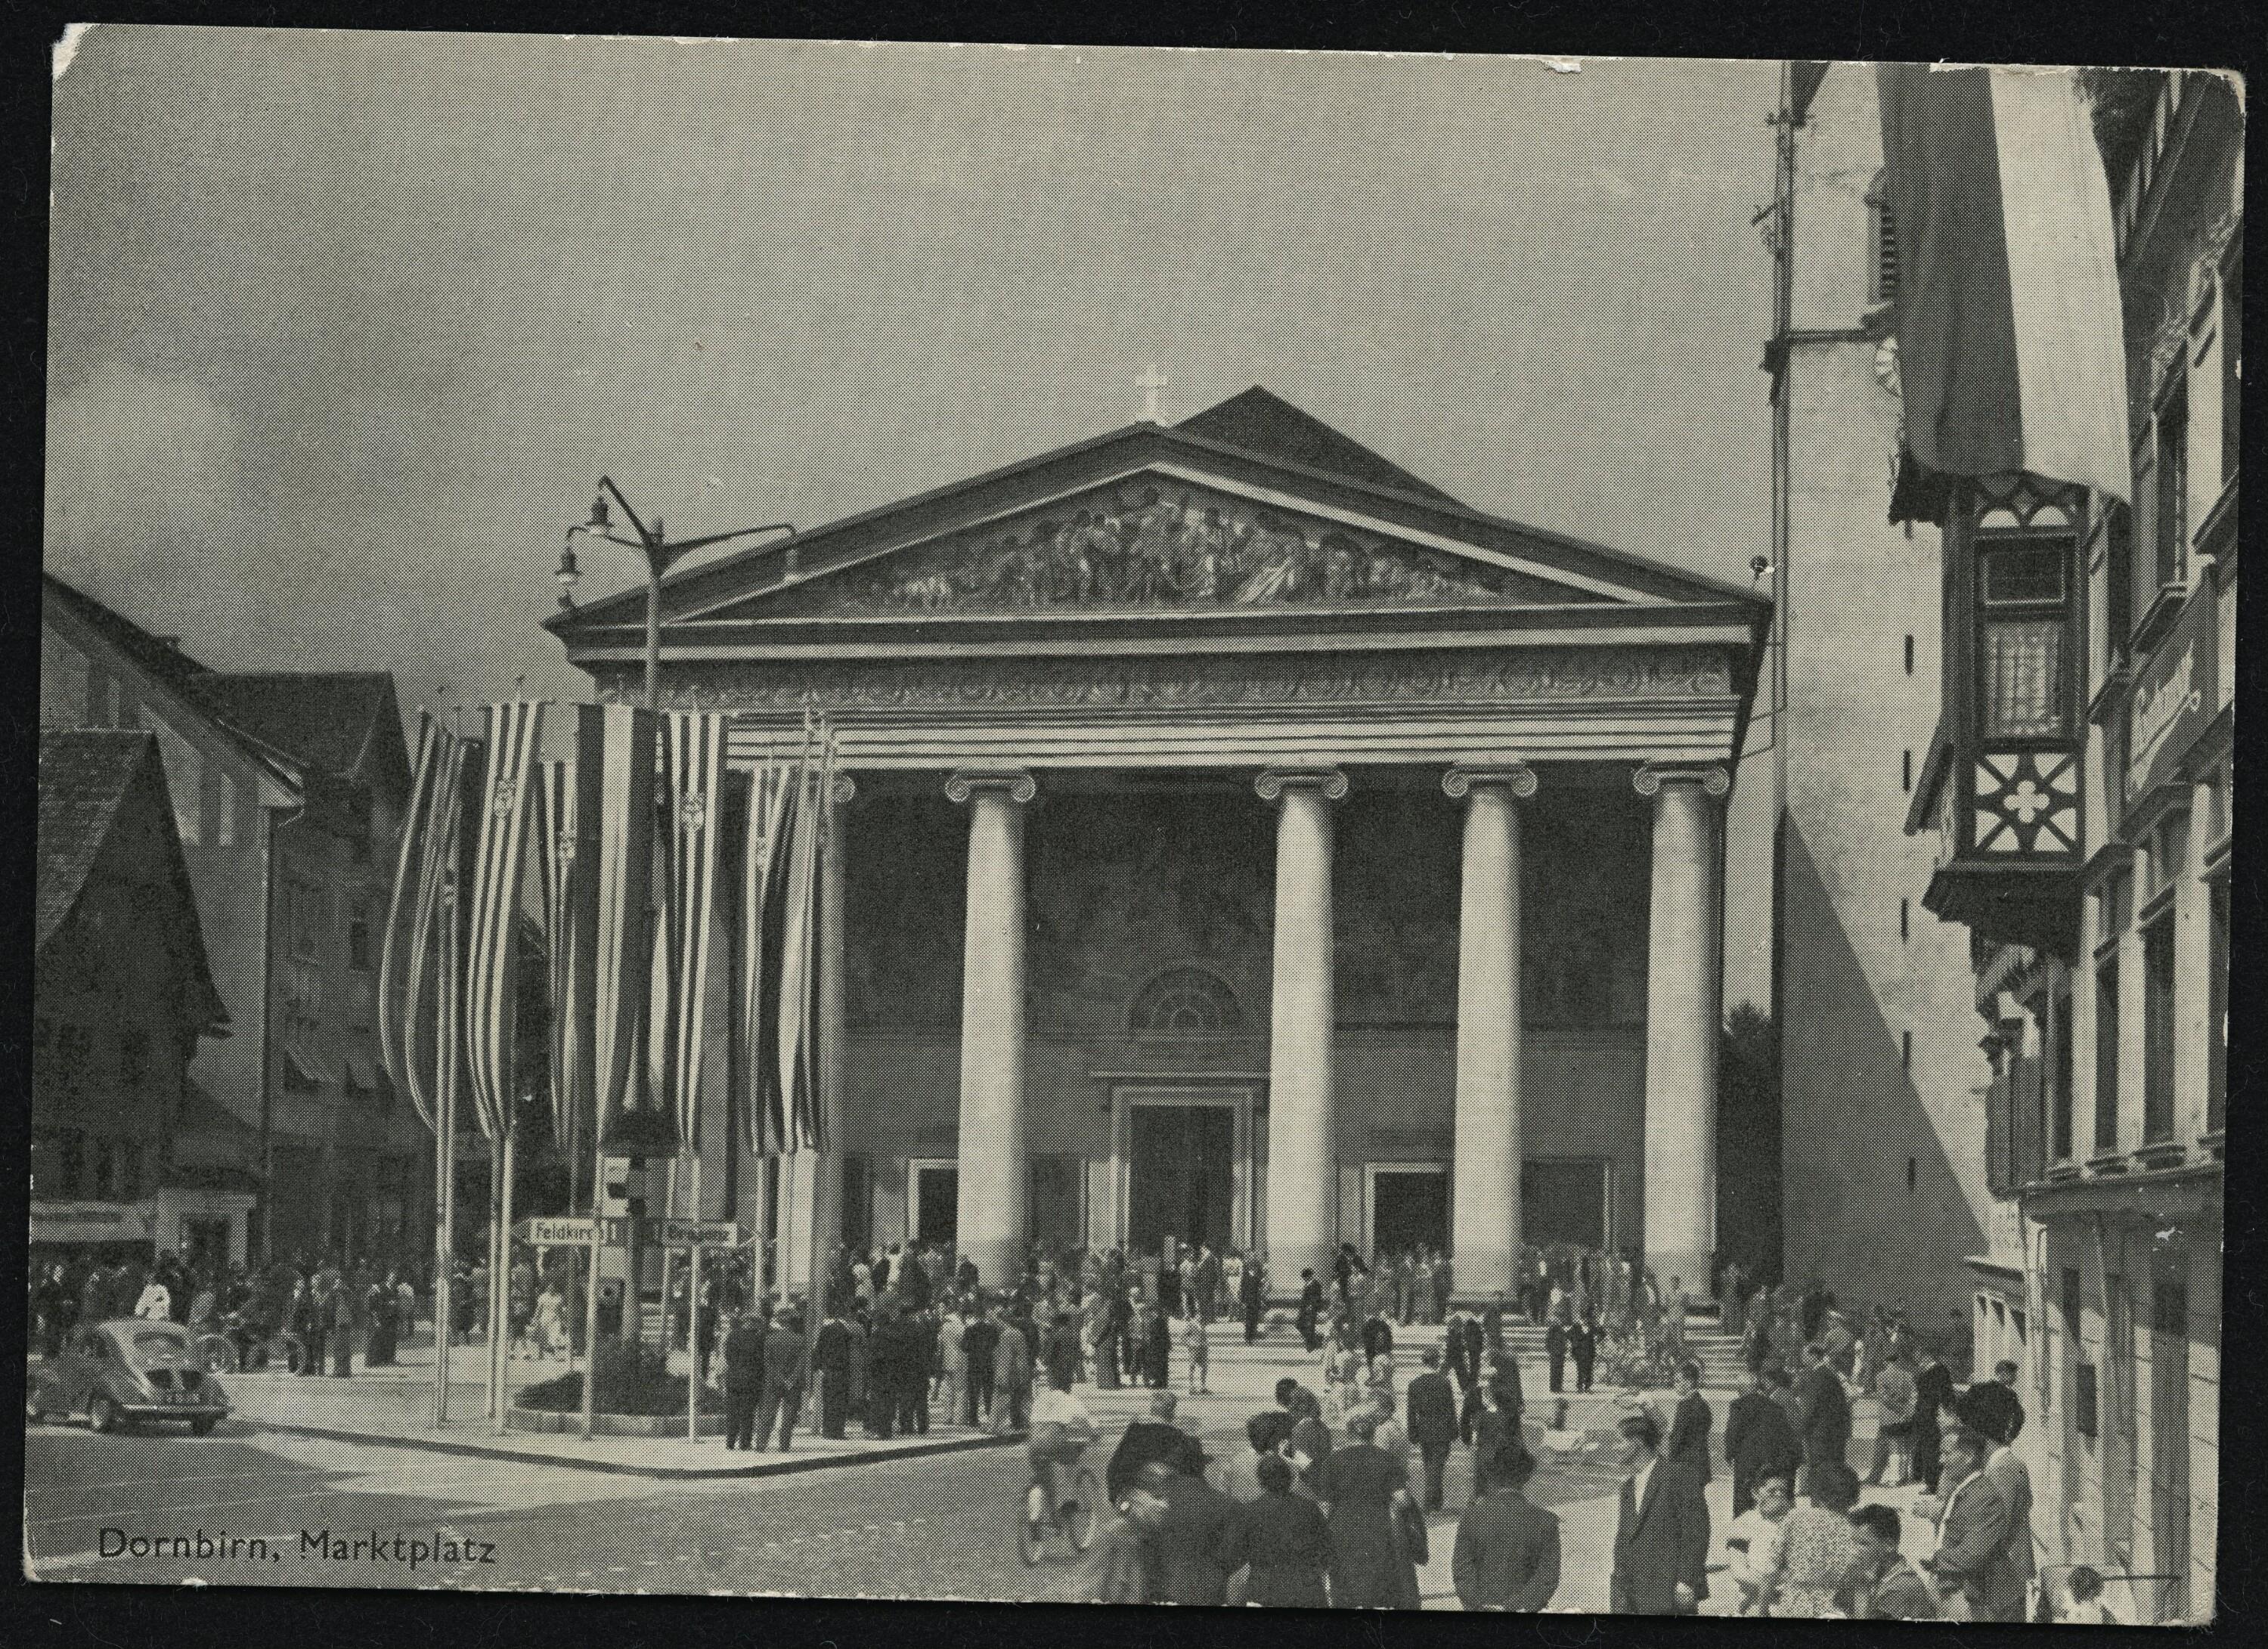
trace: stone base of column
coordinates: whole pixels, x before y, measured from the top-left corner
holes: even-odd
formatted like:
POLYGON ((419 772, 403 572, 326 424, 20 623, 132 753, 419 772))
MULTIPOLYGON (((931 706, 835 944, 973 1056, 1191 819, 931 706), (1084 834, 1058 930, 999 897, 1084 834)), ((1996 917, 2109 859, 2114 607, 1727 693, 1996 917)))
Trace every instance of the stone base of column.
POLYGON ((980 1289, 988 1293, 1001 1292, 1013 1288, 1022 1270, 1022 1257, 1012 1240, 981 1238, 955 1244, 955 1266, 964 1258, 977 1266, 980 1289))
POLYGON ((1478 1314, 1484 1312, 1492 1304, 1499 1307, 1509 1318, 1521 1309, 1513 1291, 1508 1287, 1500 1292, 1472 1292, 1459 1286, 1453 1289, 1450 1299, 1450 1309, 1478 1314))

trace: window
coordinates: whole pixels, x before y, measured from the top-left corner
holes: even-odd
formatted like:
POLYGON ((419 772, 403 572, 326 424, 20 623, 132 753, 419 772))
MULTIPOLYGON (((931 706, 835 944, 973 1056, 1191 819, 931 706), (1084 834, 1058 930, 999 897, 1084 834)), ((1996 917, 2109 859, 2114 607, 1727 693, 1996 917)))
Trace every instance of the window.
POLYGON ((1901 1048, 1902 1069, 1910 1072, 1911 1068, 1912 1034, 1911 1030, 1901 1031, 1901 1048))
POLYGON ((2188 409, 2185 386, 2178 384, 2157 410, 2154 499, 2153 563, 2155 585, 2160 588, 2183 584, 2186 575, 2188 458, 2188 409))
POLYGON ((285 884, 288 931, 292 954, 307 960, 319 961, 322 960, 326 902, 323 890, 311 883, 294 881, 285 884))
POLYGON ((2066 1162, 2073 1158, 2074 1110, 2073 999, 2067 984, 2051 994, 2046 1082, 2051 1161, 2066 1162))
POLYGON ((2220 277, 2222 482, 2225 489, 2238 474, 2241 451, 2240 425, 2242 292, 2242 245, 2241 238, 2233 244, 2220 277))
POLYGON ((1878 173, 1867 197, 1869 212, 1870 304, 1877 305, 1894 302, 1898 295, 1898 253, 1895 220, 1885 174, 1878 173))
POLYGON ((1904 674, 1911 677, 1915 672, 1915 637, 1910 633, 1904 637, 1904 674))
POLYGON ((1899 905, 1899 931, 1902 943, 1910 940, 1910 899, 1901 898, 1899 905))
POLYGON ((2144 1143, 2154 1145, 2174 1137, 2174 919, 2169 911, 2143 931, 2144 1143))
POLYGON ((367 895, 355 895, 350 904, 347 934, 348 961, 350 967, 358 971, 368 972, 373 966, 372 953, 372 906, 367 895))
POLYGON ((2119 988, 2117 959, 2115 951, 2097 962, 2095 978, 2095 1110, 2092 1152, 2099 1157, 2117 1152, 2119 1071, 2119 988))
POLYGON ((92 1055, 92 1038, 91 1031, 83 1025, 65 1023, 56 1032, 55 1055, 57 1080, 64 1086, 74 1088, 83 1084, 88 1076, 92 1055))
POLYGON ((234 780, 225 772, 219 778, 215 842, 217 846, 235 846, 237 840, 237 793, 234 780))
POLYGON ((2000 544, 1981 543, 1978 554, 1978 694, 1981 732, 1988 739, 2061 738, 2068 733, 2069 541, 2027 538, 2000 544))
POLYGON ((1912 768, 1911 751, 1910 747, 1901 751, 1902 791, 1910 793, 1912 787, 1912 768))
POLYGON ((2108 659, 2124 661, 2128 656, 2133 628, 2133 526, 2132 512, 2125 504, 2113 502, 2109 505, 2106 519, 2105 620, 2108 659))
POLYGON ((1183 1034, 1230 1032, 1241 1028, 1241 1007, 1226 984, 1213 974, 1199 968, 1183 968, 1167 970, 1152 980, 1136 997, 1130 1016, 1131 1028, 1138 1034, 1183 1034))
POLYGON ((118 1038, 119 1079, 122 1086, 128 1087, 138 1086, 146 1080, 149 1073, 151 1039, 148 1030, 136 1027, 122 1031, 118 1038))

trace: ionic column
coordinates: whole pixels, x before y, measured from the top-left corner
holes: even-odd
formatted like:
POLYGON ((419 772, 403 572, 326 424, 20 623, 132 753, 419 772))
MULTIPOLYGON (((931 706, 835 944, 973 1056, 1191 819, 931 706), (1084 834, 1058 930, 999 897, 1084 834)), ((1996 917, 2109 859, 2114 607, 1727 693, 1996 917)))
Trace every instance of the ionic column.
POLYGON ((1520 800, 1535 794, 1537 777, 1523 762, 1454 768, 1441 781, 1447 794, 1466 801, 1462 867, 1452 1209, 1455 1292, 1458 1300, 1482 1303, 1510 1293, 1521 1230, 1521 1182, 1523 1156, 1521 1109, 1521 1056, 1520 800))
POLYGON ((1334 944, 1331 880, 1332 831, 1328 803, 1345 797, 1349 784, 1341 771, 1325 769, 1264 771, 1255 783, 1261 799, 1279 804, 1274 916, 1268 1173, 1265 1248, 1272 1291, 1279 1300, 1297 1301, 1302 1268, 1311 1268, 1328 1288, 1337 1238, 1338 1196, 1333 1086, 1334 944))
POLYGON ((1731 786, 1726 770, 1713 766, 1691 769, 1639 768, 1634 787, 1654 802, 1651 882, 1646 1080, 1644 1220, 1646 1262, 1665 1292, 1675 1276, 1696 1299, 1708 1296, 1715 1239, 1715 1151, 1717 1069, 1721 1009, 1720 866, 1718 834, 1719 804, 1731 786))
POLYGON ((958 1145, 957 1245, 960 1255, 975 1262, 986 1288, 1012 1286, 1022 1267, 1027 1193, 1024 1093, 1025 897, 1021 806, 1036 794, 1034 777, 1019 770, 955 773, 946 787, 950 800, 970 805, 958 1145))
POLYGON ((826 1313, 833 1257, 842 1234, 843 1098, 844 1088, 845 968, 844 881, 843 812, 855 798, 858 786, 850 774, 833 776, 820 870, 818 1010, 819 1101, 828 1149, 816 1156, 816 1174, 812 1202, 814 1236, 808 1284, 812 1334, 826 1313))

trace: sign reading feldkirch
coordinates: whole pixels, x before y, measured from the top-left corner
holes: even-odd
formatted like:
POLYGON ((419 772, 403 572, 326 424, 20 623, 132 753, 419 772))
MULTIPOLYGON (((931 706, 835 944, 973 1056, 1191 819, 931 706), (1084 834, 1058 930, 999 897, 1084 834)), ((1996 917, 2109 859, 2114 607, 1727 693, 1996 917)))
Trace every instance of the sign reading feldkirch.
POLYGON ((2208 581, 2192 594, 2180 620, 2137 679, 2130 702, 2124 795, 2130 806, 2169 777, 2215 714, 2218 707, 2217 673, 2218 607, 2208 581))
POLYGON ((539 1247, 586 1245, 595 1240, 619 1247, 626 1239, 629 1221, 619 1218, 593 1219, 588 1217, 533 1217, 514 1223, 515 1237, 539 1247))

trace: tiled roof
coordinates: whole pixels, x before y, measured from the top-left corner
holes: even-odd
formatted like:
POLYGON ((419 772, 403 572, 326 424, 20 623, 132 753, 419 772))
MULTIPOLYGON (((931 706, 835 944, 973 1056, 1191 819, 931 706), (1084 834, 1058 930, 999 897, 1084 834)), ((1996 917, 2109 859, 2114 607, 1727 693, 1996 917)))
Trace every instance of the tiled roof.
POLYGON ((154 736, 144 730, 86 729, 43 731, 40 750, 35 946, 43 946, 75 906, 108 836, 114 821, 144 760, 157 761, 154 736))
POLYGON ((194 677, 206 674, 205 667, 173 644, 148 630, 49 571, 44 574, 45 599, 65 606, 140 666, 167 684, 180 689, 194 677))
POLYGON ((1183 432, 1250 452, 1348 477, 1366 483, 1453 504, 1458 501, 1260 386, 1255 386, 1173 426, 1183 432))
POLYGON ((356 777, 374 724, 396 712, 391 675, 384 672, 207 673, 191 684, 191 689, 218 718, 312 769, 339 777, 356 777))

